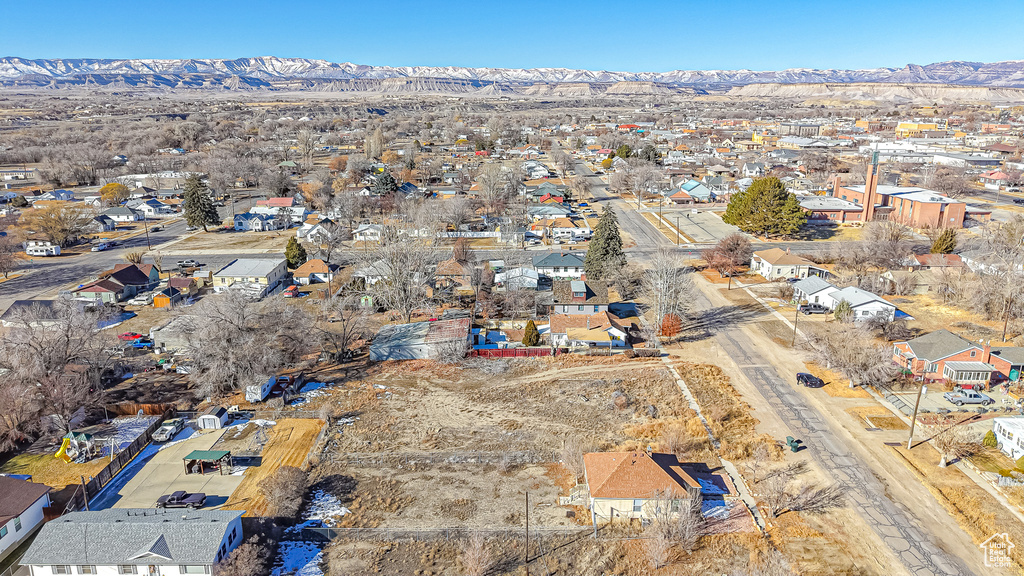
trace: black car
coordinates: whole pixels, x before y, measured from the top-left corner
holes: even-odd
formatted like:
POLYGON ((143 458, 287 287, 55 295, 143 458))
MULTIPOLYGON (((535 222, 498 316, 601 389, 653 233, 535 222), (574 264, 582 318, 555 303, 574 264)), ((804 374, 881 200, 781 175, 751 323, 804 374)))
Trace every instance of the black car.
POLYGON ((804 304, 799 307, 799 311, 806 315, 815 314, 826 314, 830 311, 828 308, 820 304, 815 304, 804 304))
POLYGON ((1013 203, 1018 204, 1024 204, 1024 198, 1014 198, 1013 201, 1013 203))
POLYGON ((809 388, 822 388, 825 384, 820 378, 808 373, 797 373, 796 377, 797 383, 809 388))
POLYGON ((203 493, 188 493, 184 491, 177 491, 167 495, 161 496, 156 503, 156 508, 185 508, 189 507, 198 509, 205 505, 206 495, 203 493))

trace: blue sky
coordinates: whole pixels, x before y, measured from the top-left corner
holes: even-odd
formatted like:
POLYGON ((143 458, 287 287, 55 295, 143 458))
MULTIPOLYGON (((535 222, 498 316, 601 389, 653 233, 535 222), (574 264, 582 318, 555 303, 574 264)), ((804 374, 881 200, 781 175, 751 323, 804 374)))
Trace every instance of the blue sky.
POLYGON ((303 57, 378 65, 436 65, 508 67, 559 67, 638 71, 693 69, 867 68, 953 60, 994 61, 1024 58, 1024 37, 1019 30, 1024 4, 1021 0, 987 0, 982 2, 897 0, 819 1, 581 1, 535 0, 326 1, 140 0, 7 0, 2 13, 7 24, 0 32, 0 55, 33 58, 80 57, 109 58, 230 58, 253 56, 303 57))

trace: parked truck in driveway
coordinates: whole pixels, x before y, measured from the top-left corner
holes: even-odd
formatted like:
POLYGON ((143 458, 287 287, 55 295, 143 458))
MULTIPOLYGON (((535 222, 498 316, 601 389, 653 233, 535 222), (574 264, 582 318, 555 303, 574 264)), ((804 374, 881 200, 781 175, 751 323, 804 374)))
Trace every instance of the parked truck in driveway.
POLYGON ((942 397, 957 406, 961 406, 965 404, 978 404, 987 406, 994 402, 989 396, 977 392, 964 390, 966 391, 956 391, 946 392, 942 397))

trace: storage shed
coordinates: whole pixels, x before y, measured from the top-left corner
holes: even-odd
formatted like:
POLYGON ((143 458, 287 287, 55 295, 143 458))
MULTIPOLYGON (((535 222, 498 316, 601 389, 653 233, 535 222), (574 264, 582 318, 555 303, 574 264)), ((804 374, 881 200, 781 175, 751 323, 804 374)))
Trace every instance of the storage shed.
POLYGON ((214 406, 207 409, 197 417, 197 424, 200 429, 221 429, 227 423, 228 415, 225 408, 218 406, 214 406))

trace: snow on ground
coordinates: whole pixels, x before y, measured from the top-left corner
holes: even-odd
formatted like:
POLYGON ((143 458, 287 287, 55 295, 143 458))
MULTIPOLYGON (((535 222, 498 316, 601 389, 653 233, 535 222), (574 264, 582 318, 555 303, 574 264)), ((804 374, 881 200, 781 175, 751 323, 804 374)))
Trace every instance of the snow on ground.
POLYGON ((190 428, 185 428, 170 442, 160 445, 152 443, 146 445, 125 468, 124 468, 94 496, 90 500, 90 510, 102 510, 112 507, 121 497, 118 493, 159 451, 171 445, 182 441, 190 437, 194 431, 190 428))
POLYGON ((144 433, 154 422, 161 418, 158 416, 132 416, 116 418, 110 422, 116 427, 116 432, 114 438, 115 445, 119 446, 126 443, 129 444, 144 433))
POLYGON ((343 516, 350 513, 350 510, 343 506, 338 498, 328 492, 321 490, 317 490, 312 494, 310 503, 306 511, 303 515, 304 520, 320 520, 324 526, 333 526, 343 516))
POLYGON ((323 558, 322 544, 309 542, 283 541, 279 543, 278 557, 271 575, 276 576, 283 576, 287 574, 293 574, 297 576, 322 576, 323 572, 319 566, 323 558))

